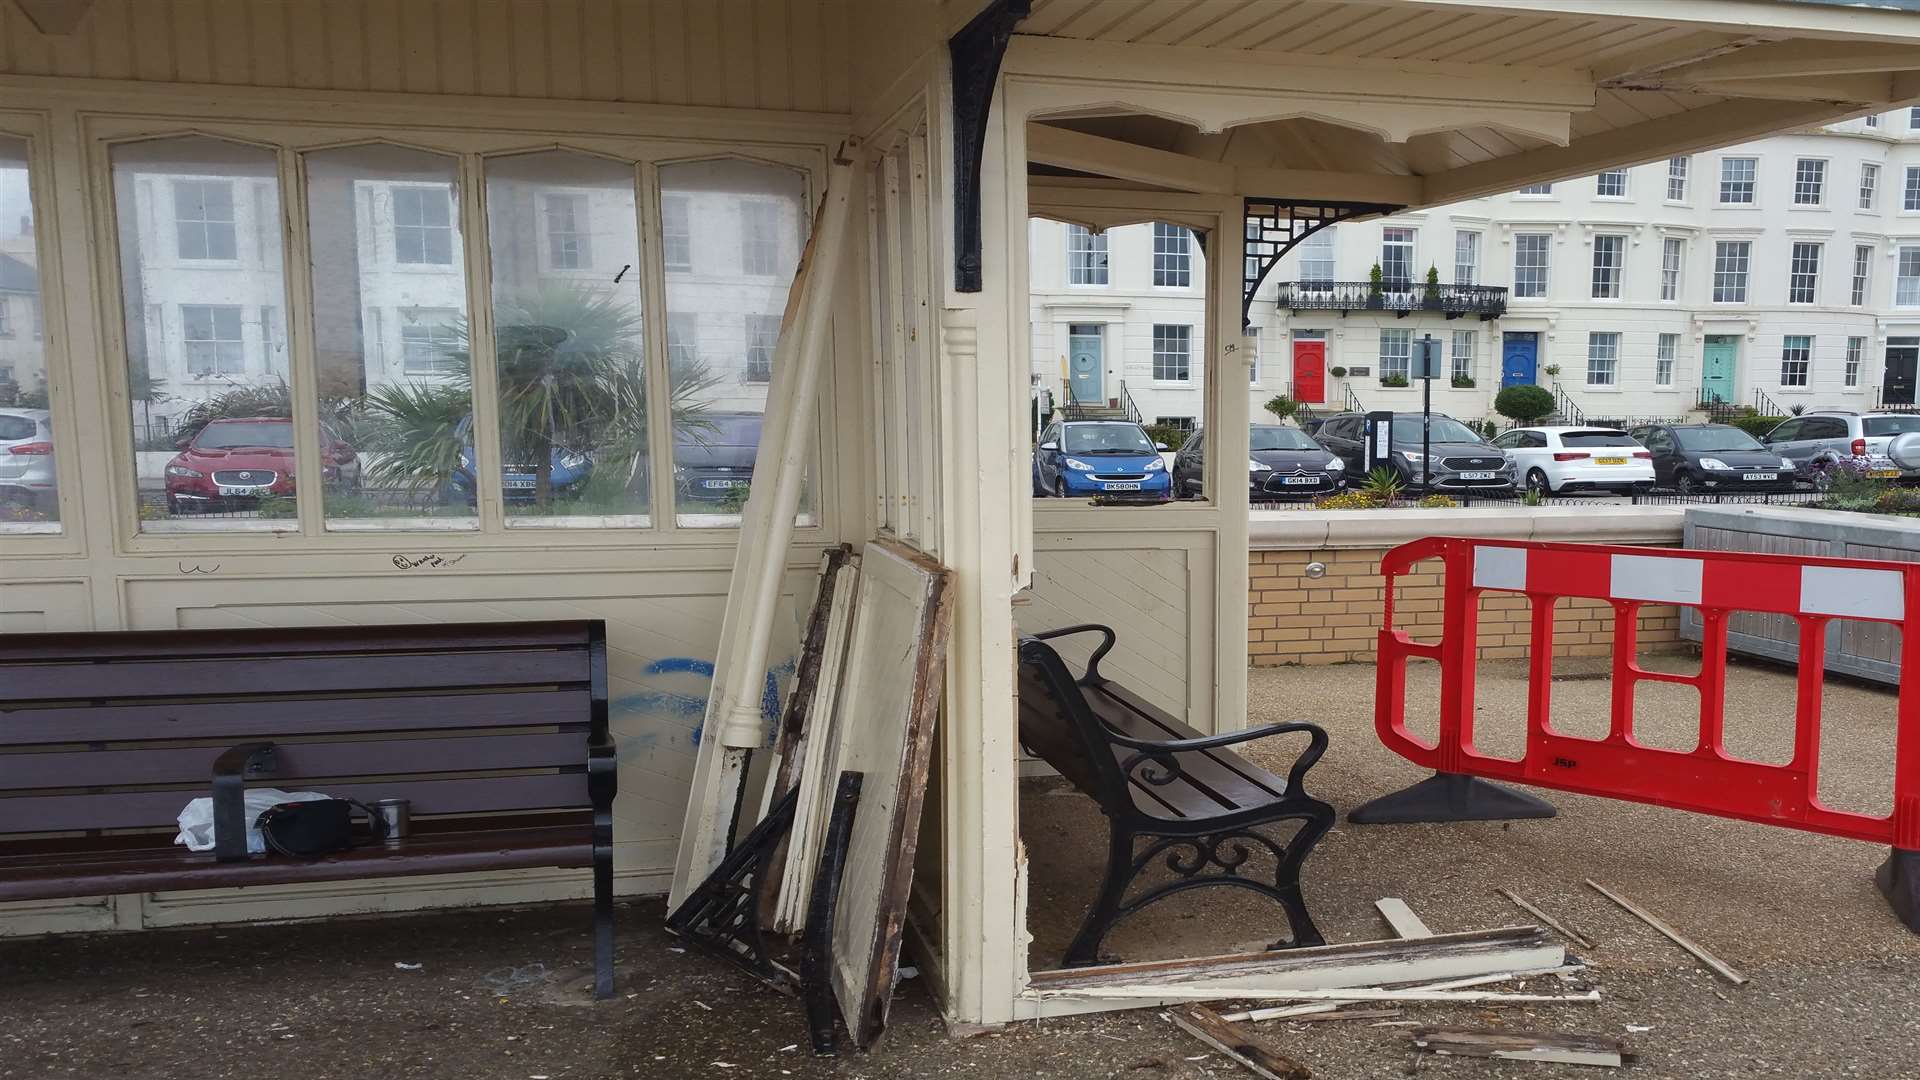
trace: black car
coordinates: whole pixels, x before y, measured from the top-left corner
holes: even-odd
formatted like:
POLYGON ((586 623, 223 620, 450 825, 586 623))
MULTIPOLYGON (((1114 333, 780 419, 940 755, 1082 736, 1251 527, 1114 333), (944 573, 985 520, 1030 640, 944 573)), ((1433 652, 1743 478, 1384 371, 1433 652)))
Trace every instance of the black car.
MULTIPOLYGON (((1250 430, 1248 476, 1251 498, 1255 501, 1317 496, 1336 492, 1346 486, 1341 460, 1296 427, 1276 425, 1253 425, 1250 430)), ((1176 497, 1202 495, 1206 446, 1206 431, 1198 431, 1184 444, 1174 459, 1173 481, 1176 497)))
POLYGON ((674 471, 676 484, 682 497, 693 500, 730 504, 739 502, 751 484, 762 422, 762 415, 747 413, 709 413, 678 423, 675 430, 674 471))
POLYGON ((1804 479, 1797 468, 1777 451, 1771 450, 1741 428, 1720 424, 1689 424, 1685 425, 1648 425, 1632 428, 1629 434, 1652 453, 1656 486, 1677 489, 1680 493, 1791 490, 1804 479))
MULTIPOLYGON (((1432 414, 1427 431, 1426 459, 1422 458, 1421 415, 1395 414, 1390 433, 1390 460, 1379 465, 1391 469, 1407 488, 1421 489, 1424 476, 1428 489, 1437 492, 1484 491, 1513 492, 1515 483, 1511 464, 1505 454, 1463 423, 1441 414, 1432 414)), ((1343 461, 1346 478, 1351 485, 1367 481, 1364 414, 1342 413, 1328 419, 1318 432, 1318 441, 1343 461)))

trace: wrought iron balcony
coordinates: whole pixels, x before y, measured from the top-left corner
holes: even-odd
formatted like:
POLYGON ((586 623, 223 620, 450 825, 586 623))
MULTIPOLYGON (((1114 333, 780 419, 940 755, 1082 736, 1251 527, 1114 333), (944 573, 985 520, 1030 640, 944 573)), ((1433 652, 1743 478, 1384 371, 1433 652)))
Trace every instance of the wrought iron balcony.
POLYGON ((1279 283, 1276 303, 1279 308, 1296 310, 1374 311, 1392 312, 1403 318, 1414 312, 1440 312, 1450 319, 1473 314, 1484 321, 1501 316, 1506 310, 1508 290, 1503 287, 1449 284, 1428 285, 1423 282, 1385 283, 1376 288, 1371 282, 1294 281, 1279 283))

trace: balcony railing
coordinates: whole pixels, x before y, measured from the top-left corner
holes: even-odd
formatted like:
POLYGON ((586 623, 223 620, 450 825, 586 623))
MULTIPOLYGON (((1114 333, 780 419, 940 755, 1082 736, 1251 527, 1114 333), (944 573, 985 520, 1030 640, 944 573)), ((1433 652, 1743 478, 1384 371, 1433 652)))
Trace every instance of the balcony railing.
POLYGON ((1450 319, 1474 314, 1484 321, 1499 317, 1506 312, 1508 290, 1503 287, 1475 285, 1439 284, 1430 287, 1424 283, 1385 283, 1377 289, 1369 282, 1294 281, 1279 283, 1276 303, 1279 308, 1295 310, 1388 311, 1402 317, 1415 312, 1440 312, 1450 319))

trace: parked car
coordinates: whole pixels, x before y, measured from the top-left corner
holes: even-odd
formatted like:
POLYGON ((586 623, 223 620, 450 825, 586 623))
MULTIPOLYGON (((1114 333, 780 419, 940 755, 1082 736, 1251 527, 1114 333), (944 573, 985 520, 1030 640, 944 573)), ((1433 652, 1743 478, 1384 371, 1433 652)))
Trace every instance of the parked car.
POLYGON ((1770 449, 1804 470, 1845 458, 1865 459, 1871 477, 1920 482, 1920 468, 1901 468, 1889 454, 1889 445, 1899 436, 1920 432, 1920 415, 1895 413, 1861 413, 1837 410, 1823 410, 1789 418, 1772 429, 1761 441, 1770 449))
MULTIPOLYGON (((1390 430, 1390 459, 1381 463, 1410 488, 1421 488, 1424 467, 1430 489, 1437 492, 1485 491, 1494 493, 1514 491, 1515 481, 1511 464, 1503 453, 1471 429, 1453 418, 1433 413, 1427 431, 1427 459, 1422 459, 1422 417, 1416 414, 1396 414, 1390 430)), ((1342 413, 1328 419, 1317 434, 1318 442, 1342 460, 1346 478, 1351 485, 1367 479, 1364 416, 1360 413, 1342 413)))
MULTIPOLYGON (((1335 492, 1346 486, 1341 460, 1296 427, 1277 425, 1253 425, 1250 430, 1248 477, 1251 497, 1256 501, 1289 498, 1306 498, 1335 492)), ((1174 458, 1173 485, 1176 496, 1202 495, 1207 432, 1195 431, 1174 458)))
MULTIPOLYGON (((591 476, 593 463, 587 455, 557 445, 550 450, 549 486, 553 496, 566 497, 575 494, 591 476)), ((471 416, 460 422, 455 433, 463 440, 458 466, 449 478, 449 493, 443 501, 449 504, 475 505, 477 467, 471 431, 471 416)), ((502 465, 503 498, 509 503, 531 503, 537 498, 537 468, 530 462, 512 461, 502 465)))
POLYGON ((675 429, 674 474, 681 495, 694 500, 713 502, 727 502, 738 498, 750 486, 762 427, 762 415, 753 413, 710 413, 678 424, 675 429))
POLYGON ((51 510, 57 501, 53 438, 49 411, 42 409, 0 408, 0 502, 18 503, 40 511, 51 510))
MULTIPOLYGON (((295 495, 295 455, 293 421, 284 417, 222 418, 209 422, 181 443, 180 450, 163 469, 168 510, 175 514, 212 510, 249 509, 267 496, 288 497, 295 495)), ((320 436, 323 481, 329 485, 358 486, 362 466, 354 449, 323 426, 320 436)))
POLYGON ((1054 421, 1044 429, 1035 448, 1032 479, 1035 494, 1062 497, 1095 495, 1144 501, 1166 501, 1172 497, 1171 476, 1160 453, 1167 446, 1153 441, 1139 424, 1126 421, 1054 421))
POLYGON ((1625 431, 1610 428, 1555 426, 1516 428, 1503 433, 1492 442, 1512 460, 1515 475, 1527 490, 1543 494, 1579 491, 1631 492, 1651 490, 1656 476, 1650 451, 1625 431))
POLYGON ((1628 432, 1651 452, 1656 485, 1689 494, 1707 491, 1777 491, 1793 489, 1803 476, 1793 463, 1737 427, 1721 424, 1639 425, 1628 432))

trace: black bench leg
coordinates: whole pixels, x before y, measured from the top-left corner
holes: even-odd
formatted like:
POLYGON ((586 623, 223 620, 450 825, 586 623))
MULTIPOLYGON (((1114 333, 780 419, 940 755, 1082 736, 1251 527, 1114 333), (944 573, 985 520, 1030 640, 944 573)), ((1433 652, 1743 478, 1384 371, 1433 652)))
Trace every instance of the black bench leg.
POLYGON ((1063 958, 1064 966, 1084 966, 1100 963, 1099 948, 1120 912, 1122 900, 1137 870, 1134 859, 1135 833, 1110 821, 1110 843, 1108 864, 1099 894, 1063 958))
POLYGON ((1277 866, 1275 872, 1276 899, 1286 913, 1292 933, 1291 941, 1274 943, 1269 949, 1319 946, 1325 944, 1325 939, 1311 918, 1304 901, 1300 883, 1300 874, 1303 862, 1334 823, 1334 812, 1331 806, 1323 804, 1324 809, 1305 821, 1286 847, 1286 856, 1277 866))
POLYGON ((595 996, 597 1000, 606 1000, 614 997, 613 857, 611 842, 594 844, 594 911, 593 926, 595 961, 595 996))

